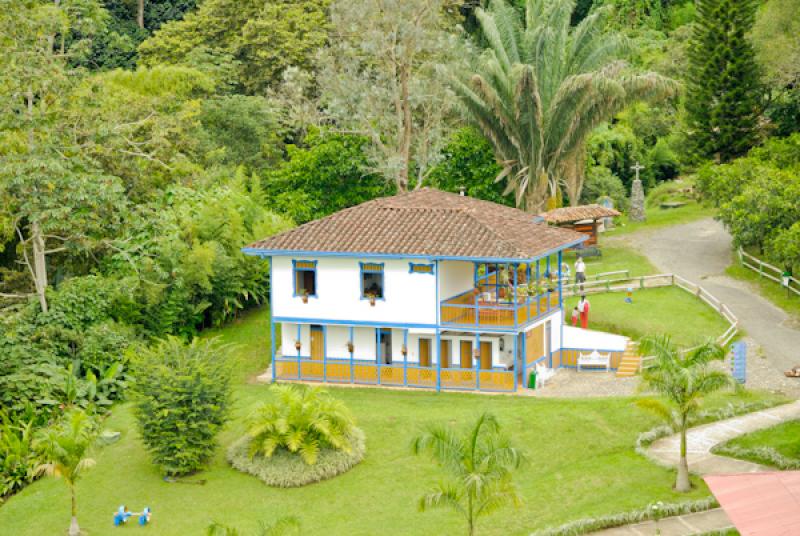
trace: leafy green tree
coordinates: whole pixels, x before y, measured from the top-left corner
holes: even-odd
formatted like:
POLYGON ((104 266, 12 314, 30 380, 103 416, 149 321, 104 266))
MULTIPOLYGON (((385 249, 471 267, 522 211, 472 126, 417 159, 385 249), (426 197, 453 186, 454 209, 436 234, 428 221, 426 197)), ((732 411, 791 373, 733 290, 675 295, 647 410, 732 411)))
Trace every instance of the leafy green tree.
POLYGON ((48 475, 63 478, 69 489, 71 498, 71 521, 69 531, 69 536, 80 536, 80 530, 77 518, 77 502, 75 486, 78 480, 86 470, 94 465, 95 461, 88 457, 91 448, 96 438, 98 429, 97 424, 84 412, 80 410, 72 410, 65 414, 62 420, 56 424, 41 431, 35 442, 35 446, 45 461, 40 467, 40 471, 48 475))
POLYGON ((152 66, 159 64, 184 64, 192 51, 198 48, 228 53, 239 62, 238 83, 249 94, 263 94, 266 89, 280 80, 282 72, 290 65, 310 70, 315 54, 328 40, 328 21, 326 11, 330 0, 282 0, 271 2, 252 0, 206 0, 181 20, 167 22, 138 48, 142 64, 152 66))
POLYGON ((506 186, 495 180, 502 169, 495 159, 491 143, 478 131, 471 127, 465 127, 454 132, 449 138, 442 150, 442 160, 430 170, 429 181, 430 185, 445 191, 458 192, 464 187, 466 195, 506 205, 513 205, 513 197, 502 194, 506 186))
POLYGON ((190 473, 201 469, 210 458, 216 447, 216 436, 225 423, 231 405, 231 368, 228 358, 228 349, 213 340, 194 339, 189 345, 174 337, 170 337, 149 348, 140 350, 132 361, 134 366, 134 411, 142 439, 154 462, 165 475, 177 475, 190 473))
POLYGON ((687 443, 686 434, 693 416, 699 411, 704 397, 726 387, 735 385, 730 374, 709 367, 712 362, 724 360, 725 350, 717 344, 706 343, 687 351, 680 351, 668 337, 650 337, 642 340, 641 349, 643 355, 653 355, 655 360, 643 370, 644 386, 662 395, 664 399, 645 399, 637 401, 638 405, 657 414, 664 419, 667 424, 680 434, 680 454, 675 489, 680 492, 688 492, 691 488, 687 458, 687 443))
POLYGON ((447 29, 441 0, 367 0, 360 2, 337 0, 331 4, 332 34, 330 46, 320 55, 318 81, 325 116, 334 120, 337 128, 366 137, 369 141, 365 148, 374 171, 393 184, 398 192, 421 186, 425 181, 451 128, 450 117, 453 111, 453 98, 436 73, 437 64, 459 62, 460 42, 447 29))
POLYGON ((686 107, 692 145, 696 154, 702 158, 713 157, 724 163, 745 153, 758 142, 758 120, 760 112, 760 85, 758 68, 753 47, 747 36, 753 27, 756 12, 759 2, 755 0, 698 0, 697 13, 689 49, 689 71, 686 82, 686 107))
POLYGON ((786 229, 777 230, 770 238, 766 249, 769 256, 772 260, 789 271, 796 276, 800 274, 800 222, 796 222, 790 227, 786 229))
POLYGON ((630 103, 640 100, 666 97, 674 92, 675 83, 654 73, 638 73, 621 59, 629 50, 625 40, 617 34, 604 32, 607 9, 597 9, 573 28, 569 24, 574 5, 573 0, 527 0, 524 17, 505 0, 492 0, 487 10, 478 10, 478 17, 488 48, 475 57, 475 68, 461 76, 453 76, 453 85, 470 118, 493 144, 497 159, 503 163, 501 175, 508 180, 507 192, 515 192, 516 204, 534 212, 542 211, 548 199, 555 199, 561 189, 565 189, 572 203, 577 204, 582 190, 586 140, 596 126, 608 120, 630 103))
POLYGON ((340 210, 374 198, 391 194, 394 190, 383 178, 371 172, 365 148, 368 141, 360 136, 322 132, 312 129, 302 146, 288 145, 287 150, 288 160, 275 170, 267 172, 263 184, 267 202, 274 210, 288 215, 299 224, 328 215, 340 210))
POLYGON ((464 517, 467 524, 467 535, 473 536, 479 519, 509 504, 518 505, 521 501, 512 480, 513 471, 521 465, 523 456, 500 431, 500 425, 493 415, 485 413, 461 433, 440 425, 433 425, 413 440, 412 451, 416 454, 428 453, 449 477, 420 499, 419 506, 421 511, 433 508, 451 508, 464 517))
POLYGON ((307 465, 314 465, 317 461, 320 450, 327 449, 339 450, 348 453, 352 450, 351 435, 355 427, 355 419, 343 402, 334 398, 322 389, 291 385, 280 385, 273 387, 274 397, 273 401, 259 405, 249 418, 248 433, 251 439, 250 446, 250 456, 260 455, 270 458, 276 450, 282 449, 300 456, 307 465))

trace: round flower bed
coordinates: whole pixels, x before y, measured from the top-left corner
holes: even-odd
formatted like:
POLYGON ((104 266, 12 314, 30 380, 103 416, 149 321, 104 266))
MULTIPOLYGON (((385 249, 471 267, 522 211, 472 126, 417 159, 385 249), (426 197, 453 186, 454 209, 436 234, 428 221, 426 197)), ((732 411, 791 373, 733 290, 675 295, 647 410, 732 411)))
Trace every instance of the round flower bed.
POLYGON ((317 461, 314 465, 307 465, 300 456, 281 449, 268 458, 260 454, 251 457, 249 453, 250 437, 246 435, 234 443, 227 451, 227 460, 235 469, 255 476, 272 487, 298 487, 328 479, 343 473, 362 461, 366 453, 365 436, 360 429, 354 428, 351 437, 351 452, 324 449, 320 451, 317 461))

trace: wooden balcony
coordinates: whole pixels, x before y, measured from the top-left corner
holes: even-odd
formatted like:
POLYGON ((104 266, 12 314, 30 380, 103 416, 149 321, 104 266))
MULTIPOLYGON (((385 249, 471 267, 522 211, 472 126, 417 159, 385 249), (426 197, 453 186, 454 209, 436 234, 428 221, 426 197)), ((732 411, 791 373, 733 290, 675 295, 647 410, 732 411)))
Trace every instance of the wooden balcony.
POLYGON ((534 296, 512 296, 511 288, 504 292, 492 292, 490 289, 495 287, 480 286, 477 290, 471 290, 441 302, 440 320, 442 324, 468 326, 503 327, 513 327, 523 325, 534 319, 559 307, 559 294, 557 290, 534 296))

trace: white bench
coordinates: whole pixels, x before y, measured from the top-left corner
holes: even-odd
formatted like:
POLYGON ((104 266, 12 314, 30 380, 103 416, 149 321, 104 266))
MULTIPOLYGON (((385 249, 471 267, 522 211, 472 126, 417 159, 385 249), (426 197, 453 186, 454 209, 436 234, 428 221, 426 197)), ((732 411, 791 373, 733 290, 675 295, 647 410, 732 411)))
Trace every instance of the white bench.
POLYGON ((578 372, 584 368, 603 368, 608 373, 610 366, 610 354, 606 354, 604 355, 599 353, 595 350, 589 354, 580 353, 577 362, 577 366, 578 372))

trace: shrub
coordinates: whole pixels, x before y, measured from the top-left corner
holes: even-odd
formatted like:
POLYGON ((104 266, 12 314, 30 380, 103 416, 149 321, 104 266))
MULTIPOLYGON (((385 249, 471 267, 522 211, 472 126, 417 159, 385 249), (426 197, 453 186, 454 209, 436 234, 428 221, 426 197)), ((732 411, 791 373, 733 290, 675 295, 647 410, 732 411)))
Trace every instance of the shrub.
POLYGON ((298 456, 285 449, 278 450, 269 458, 259 454, 251 455, 252 448, 251 439, 247 434, 234 443, 227 451, 227 460, 235 469, 255 476, 270 486, 285 488, 302 486, 334 477, 347 471, 362 461, 366 453, 365 436, 359 428, 353 428, 347 439, 350 445, 349 451, 338 450, 327 448, 320 449, 315 464, 309 465, 298 456))
POLYGON ((281 450, 294 454, 298 454, 307 465, 316 465, 321 450, 326 449, 348 453, 352 451, 351 441, 355 423, 353 416, 342 402, 332 397, 323 389, 292 385, 280 385, 273 388, 275 399, 258 407, 250 417, 248 429, 251 456, 259 454, 269 459, 275 452, 281 450))
POLYGON ((201 469, 213 453, 216 446, 215 437, 224 424, 229 411, 231 396, 231 368, 228 362, 228 350, 213 340, 194 339, 189 345, 174 337, 170 337, 132 359, 134 370, 135 413, 141 435, 154 463, 166 474, 172 475, 189 473, 201 469))
POLYGON ((586 179, 583 190, 581 194, 581 202, 585 204, 597 203, 601 197, 608 197, 612 199, 615 208, 619 210, 625 210, 627 207, 627 193, 622 181, 607 168, 603 166, 592 166, 587 171, 586 179))
POLYGON ((34 417, 23 418, 20 416, 15 419, 2 411, 0 415, 0 501, 5 497, 15 493, 24 487, 36 477, 36 471, 40 461, 32 446, 34 431, 34 417))

